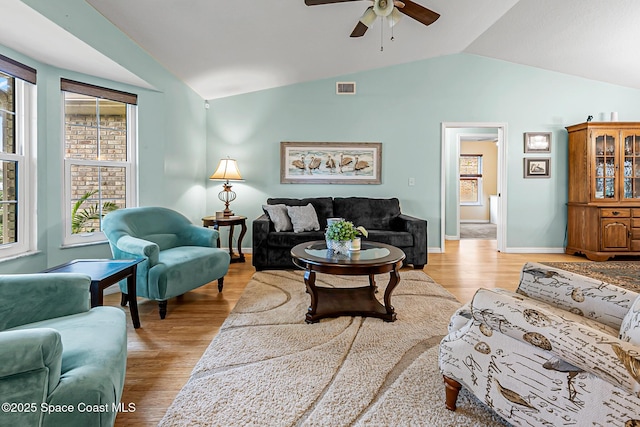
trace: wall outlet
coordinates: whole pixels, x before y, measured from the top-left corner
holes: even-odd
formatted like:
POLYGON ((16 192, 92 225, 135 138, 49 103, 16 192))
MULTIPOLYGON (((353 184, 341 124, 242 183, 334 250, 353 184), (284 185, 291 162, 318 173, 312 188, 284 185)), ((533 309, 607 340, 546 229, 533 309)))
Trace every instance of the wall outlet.
POLYGON ((415 186, 415 178, 411 177, 408 180, 408 186, 415 186))

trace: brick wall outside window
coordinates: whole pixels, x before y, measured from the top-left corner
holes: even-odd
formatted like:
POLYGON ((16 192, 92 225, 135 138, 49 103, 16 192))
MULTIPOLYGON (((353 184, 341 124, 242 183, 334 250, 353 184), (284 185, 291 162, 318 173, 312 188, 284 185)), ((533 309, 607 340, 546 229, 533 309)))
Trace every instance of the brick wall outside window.
MULTIPOLYGON (((16 162, 10 161, 2 161, 0 164, 0 174, 2 181, 0 184, 0 189, 2 196, 2 202, 0 205, 0 226, 2 241, 3 244, 16 242, 17 238, 17 228, 16 205, 17 189, 16 162)), ((15 82, 14 78, 2 74, 3 79, 7 79, 7 86, 6 91, 0 91, 0 110, 2 110, 2 149, 4 153, 16 153, 15 124, 15 82)))
MULTIPOLYGON (((72 171, 72 200, 77 200, 86 193, 96 189, 100 178, 103 186, 102 199, 120 199, 124 200, 126 193, 124 168, 113 167, 107 168, 103 167, 85 166, 72 171)), ((67 116, 65 154, 67 158, 98 160, 98 130, 95 116, 81 115, 67 116)), ((105 161, 126 161, 127 155, 126 150, 127 146, 126 135, 126 116, 102 116, 99 144, 100 160, 105 161)))
MULTIPOLYGON (((100 124, 98 125, 95 114, 66 114, 65 119, 65 157, 84 160, 116 161, 123 162, 127 160, 127 153, 126 114, 110 115, 100 115, 100 124)), ((78 165, 74 163, 71 167, 71 201, 72 205, 87 193, 100 189, 100 194, 96 193, 82 205, 80 209, 86 209, 92 206, 99 206, 106 202, 113 202, 120 208, 126 207, 126 171, 124 167, 116 166, 78 165)), ((94 229, 99 231, 99 219, 88 224, 85 231, 94 229)))

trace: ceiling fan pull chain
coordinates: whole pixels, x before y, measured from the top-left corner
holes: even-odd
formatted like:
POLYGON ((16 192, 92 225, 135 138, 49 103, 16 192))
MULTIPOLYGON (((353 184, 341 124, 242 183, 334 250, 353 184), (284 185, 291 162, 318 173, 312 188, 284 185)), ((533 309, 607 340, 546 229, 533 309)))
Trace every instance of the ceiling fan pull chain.
POLYGON ((385 17, 381 17, 381 26, 380 24, 381 31, 381 35, 380 39, 381 43, 380 51, 383 52, 383 39, 384 21, 385 17))

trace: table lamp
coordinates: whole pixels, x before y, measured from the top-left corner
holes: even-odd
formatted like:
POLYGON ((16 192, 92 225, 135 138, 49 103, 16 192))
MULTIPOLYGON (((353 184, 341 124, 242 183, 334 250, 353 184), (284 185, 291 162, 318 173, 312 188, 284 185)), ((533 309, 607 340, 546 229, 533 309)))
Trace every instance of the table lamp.
POLYGON ((236 193, 231 190, 232 185, 228 185, 230 180, 239 181, 244 181, 239 171, 236 159, 231 159, 227 157, 226 159, 221 159, 214 173, 210 177, 211 180, 222 180, 226 181, 223 185, 223 190, 218 194, 218 198, 225 203, 224 217, 228 217, 233 215, 233 213, 229 208, 229 204, 236 199, 236 193))

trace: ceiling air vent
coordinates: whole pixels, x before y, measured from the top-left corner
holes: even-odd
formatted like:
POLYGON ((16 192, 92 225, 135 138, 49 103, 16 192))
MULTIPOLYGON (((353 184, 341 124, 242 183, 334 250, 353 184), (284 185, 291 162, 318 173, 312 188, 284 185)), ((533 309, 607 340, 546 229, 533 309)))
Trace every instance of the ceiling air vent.
POLYGON ((356 83, 354 82, 336 82, 336 94, 341 95, 355 95, 356 93, 356 83))

